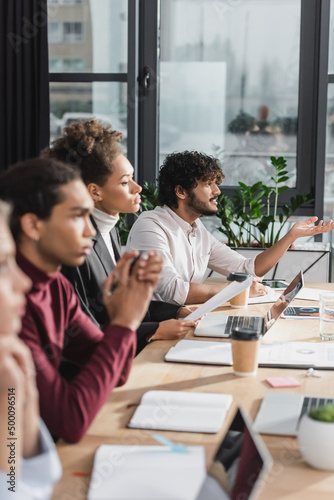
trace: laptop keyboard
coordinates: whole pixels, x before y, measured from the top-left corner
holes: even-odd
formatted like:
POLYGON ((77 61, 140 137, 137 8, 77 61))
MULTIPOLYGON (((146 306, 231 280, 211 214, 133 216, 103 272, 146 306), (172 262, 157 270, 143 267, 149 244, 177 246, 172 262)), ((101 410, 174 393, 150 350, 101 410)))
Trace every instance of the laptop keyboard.
POLYGON ((229 316, 226 325, 225 330, 225 334, 231 335, 232 331, 235 327, 246 328, 254 329, 262 334, 263 332, 263 317, 247 316, 229 316))
POLYGON ((330 398, 305 397, 304 396, 303 404, 300 415, 299 420, 300 422, 300 420, 304 414, 309 413, 311 409, 312 410, 319 407, 330 403, 334 405, 334 399, 330 398))

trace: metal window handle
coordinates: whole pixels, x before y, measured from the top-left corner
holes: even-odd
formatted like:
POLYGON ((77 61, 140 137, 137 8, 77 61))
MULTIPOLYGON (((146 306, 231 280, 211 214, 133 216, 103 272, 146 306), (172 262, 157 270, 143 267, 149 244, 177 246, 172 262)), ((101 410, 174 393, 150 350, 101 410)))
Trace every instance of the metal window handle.
POLYGON ((146 96, 148 88, 149 88, 150 74, 149 67, 145 66, 143 69, 142 74, 139 78, 139 84, 141 88, 143 97, 144 96, 146 96))

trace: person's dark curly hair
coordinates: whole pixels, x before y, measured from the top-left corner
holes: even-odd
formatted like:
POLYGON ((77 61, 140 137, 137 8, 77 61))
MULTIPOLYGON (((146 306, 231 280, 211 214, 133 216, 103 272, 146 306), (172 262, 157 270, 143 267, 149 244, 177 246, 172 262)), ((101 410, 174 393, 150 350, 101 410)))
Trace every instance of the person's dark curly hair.
POLYGON ((167 155, 162 166, 160 168, 158 179, 158 195, 161 206, 166 205, 170 207, 178 208, 178 201, 175 191, 177 186, 180 186, 189 193, 197 186, 197 181, 204 181, 211 180, 220 183, 225 176, 224 175, 219 160, 205 154, 193 151, 183 151, 185 152, 174 153, 167 155))
POLYGON ((64 130, 64 135, 51 143, 51 147, 47 147, 42 151, 41 156, 55 159, 77 167, 80 169, 83 181, 87 185, 91 183, 95 183, 101 187, 106 183, 108 178, 112 173, 112 163, 118 155, 123 154, 122 148, 119 143, 123 138, 122 133, 112 129, 110 124, 105 126, 100 120, 91 119, 86 121, 80 120, 70 123, 64 130))
POLYGON ((21 217, 27 213, 32 213, 42 220, 46 220, 50 217, 53 207, 62 202, 65 198, 65 194, 61 188, 75 180, 81 180, 80 171, 63 163, 48 159, 34 158, 15 164, 0 175, 0 199, 10 203, 12 206, 12 212, 10 218, 10 228, 17 244, 21 234, 21 217))

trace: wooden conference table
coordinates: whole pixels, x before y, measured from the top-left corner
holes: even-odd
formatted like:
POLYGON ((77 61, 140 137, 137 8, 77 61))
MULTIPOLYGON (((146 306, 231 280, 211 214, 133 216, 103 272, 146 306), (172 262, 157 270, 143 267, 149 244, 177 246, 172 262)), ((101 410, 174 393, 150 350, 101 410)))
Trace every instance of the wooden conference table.
MULTIPOLYGON (((82 441, 75 445, 59 442, 57 448, 63 467, 63 477, 55 487, 53 500, 82 500, 86 498, 95 452, 100 444, 130 444, 151 445, 158 444, 150 437, 153 431, 129 429, 126 426, 142 396, 147 391, 153 389, 221 393, 231 393, 233 397, 233 405, 220 432, 212 435, 206 434, 171 432, 161 432, 169 439, 189 445, 205 445, 207 464, 209 465, 229 425, 236 405, 243 405, 254 419, 259 408, 261 400, 269 388, 266 378, 274 375, 293 375, 301 382, 301 386, 296 388, 275 389, 275 391, 296 392, 311 395, 334 395, 334 371, 321 371, 322 378, 306 377, 306 370, 267 368, 259 368, 257 377, 234 377, 231 367, 168 363, 164 362, 164 355, 176 341, 157 341, 150 344, 135 358, 129 379, 125 385, 115 390, 100 411, 82 441)), ((324 500, 332 500, 334 496, 334 473, 315 470, 307 466, 300 455, 296 438, 269 436, 262 435, 274 461, 274 465, 258 497, 263 500, 275 500, 279 499, 292 500, 313 500, 318 497, 324 500)), ((279 319, 264 338, 263 342, 270 343, 275 340, 320 342, 319 333, 319 322, 314 320, 289 320, 279 319)), ((249 305, 243 314, 262 315, 270 308, 270 304, 249 305)), ((240 310, 233 309, 225 305, 216 310, 214 314, 240 314, 240 310)), ((310 287, 334 289, 334 284, 321 284, 311 283, 310 287)), ((296 305, 315 304, 312 302, 295 300, 296 305)))

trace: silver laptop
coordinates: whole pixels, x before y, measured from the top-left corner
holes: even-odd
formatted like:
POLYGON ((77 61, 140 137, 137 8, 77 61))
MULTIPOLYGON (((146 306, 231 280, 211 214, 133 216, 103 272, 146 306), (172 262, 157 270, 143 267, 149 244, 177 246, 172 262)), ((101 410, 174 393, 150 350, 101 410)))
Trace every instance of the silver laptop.
POLYGON ((283 435, 293 436, 297 435, 301 417, 310 410, 329 403, 334 404, 333 396, 328 398, 321 396, 306 396, 299 394, 268 392, 263 399, 258 413, 254 422, 254 429, 258 432, 266 434, 283 435))
POLYGON ((239 408, 219 448, 196 500, 254 500, 257 496, 261 486, 272 465, 272 459, 261 438, 253 431, 251 422, 244 410, 239 408))
POLYGON ((303 272, 300 271, 269 310, 265 317, 255 316, 238 316, 215 314, 207 315, 201 320, 194 333, 195 336, 212 337, 228 338, 235 327, 249 328, 254 329, 261 334, 265 333, 281 315, 304 285, 303 272))

